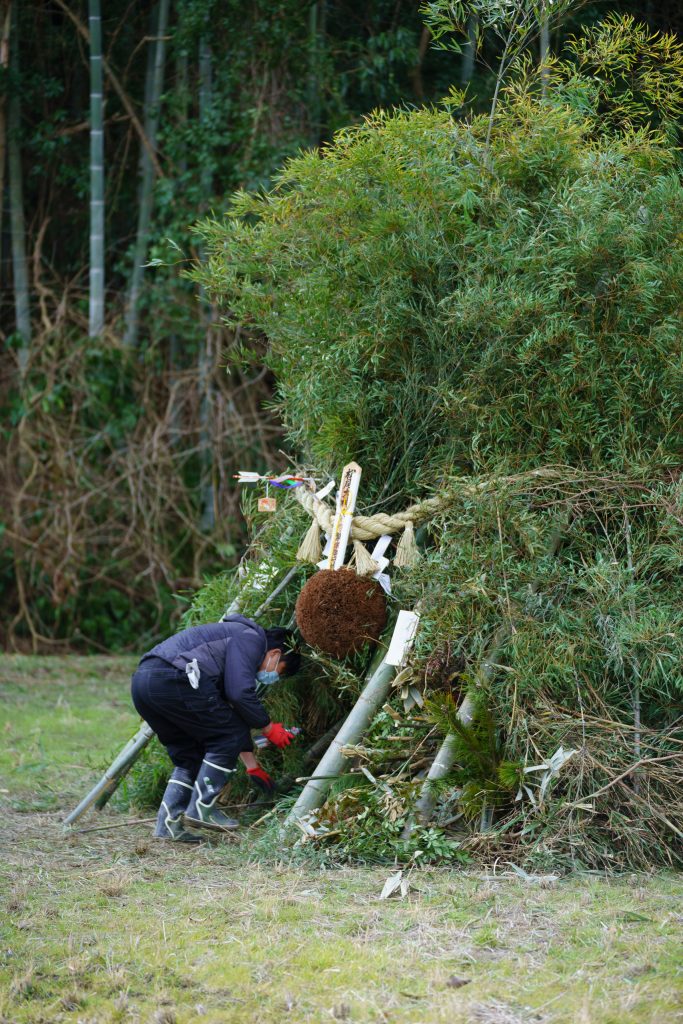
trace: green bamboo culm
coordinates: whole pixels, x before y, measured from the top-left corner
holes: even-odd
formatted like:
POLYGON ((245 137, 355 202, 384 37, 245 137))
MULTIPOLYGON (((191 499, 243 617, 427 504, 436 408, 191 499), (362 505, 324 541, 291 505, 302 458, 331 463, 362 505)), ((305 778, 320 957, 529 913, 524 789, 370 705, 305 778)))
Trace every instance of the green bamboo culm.
POLYGON ((148 246, 153 200, 153 189, 156 170, 151 156, 156 151, 160 106, 162 96, 166 53, 166 38, 170 6, 170 0, 159 0, 156 10, 155 38, 150 53, 146 91, 145 130, 146 144, 141 147, 140 160, 140 179, 138 220, 127 300, 124 341, 128 346, 134 347, 137 342, 139 315, 138 307, 148 246))
POLYGON ((8 106, 8 158, 12 264, 14 284, 14 297, 16 329, 21 339, 19 354, 20 372, 24 372, 27 366, 31 333, 28 269, 26 255, 26 236, 23 197, 23 174, 21 156, 21 121, 19 75, 20 67, 19 42, 19 4, 14 3, 11 10, 10 63, 12 74, 12 83, 8 106))
POLYGON ((90 72, 90 253, 89 276, 89 337, 99 337, 104 327, 104 300, 105 278, 104 255, 105 231, 105 183, 104 160, 103 104, 102 36, 100 0, 89 0, 90 72))

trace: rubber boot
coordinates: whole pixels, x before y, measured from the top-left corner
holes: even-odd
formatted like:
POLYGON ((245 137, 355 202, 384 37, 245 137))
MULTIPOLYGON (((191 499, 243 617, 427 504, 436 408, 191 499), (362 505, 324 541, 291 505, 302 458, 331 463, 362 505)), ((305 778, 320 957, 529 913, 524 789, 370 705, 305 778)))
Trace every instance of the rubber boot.
POLYGON ((216 806, 217 799, 229 776, 236 771, 236 768, 226 768, 206 758, 202 763, 194 783, 192 798, 185 812, 185 824, 191 827, 222 831, 238 827, 238 821, 228 816, 216 806))
POLYGON ((188 843, 196 843, 201 842, 201 838, 187 831, 184 827, 182 821, 182 816, 191 800, 193 792, 193 773, 186 769, 177 767, 173 771, 166 787, 159 810, 154 834, 155 838, 165 839, 177 842, 188 843))

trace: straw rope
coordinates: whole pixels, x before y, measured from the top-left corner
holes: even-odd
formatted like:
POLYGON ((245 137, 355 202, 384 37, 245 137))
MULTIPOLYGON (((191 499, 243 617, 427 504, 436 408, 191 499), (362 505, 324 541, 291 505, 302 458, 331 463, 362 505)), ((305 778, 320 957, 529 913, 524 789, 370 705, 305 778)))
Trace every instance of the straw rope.
MULTIPOLYGON (((440 496, 426 499, 399 512, 391 514, 379 512, 371 516, 353 516, 351 534, 351 540, 370 541, 386 534, 395 534, 405 530, 408 524, 417 525, 433 517, 453 501, 455 489, 440 496)), ((476 482, 466 479, 458 481, 456 493, 474 495, 496 487, 536 480, 549 483, 560 481, 566 482, 584 480, 587 486, 596 482, 605 483, 605 478, 597 475, 580 473, 563 466, 550 466, 510 476, 492 477, 476 482)), ((293 491, 297 500, 326 533, 330 533, 334 519, 334 511, 303 486, 293 491)), ((638 481, 629 481, 625 478, 620 482, 634 484, 638 481)), ((612 478, 613 485, 618 485, 617 478, 612 478)))
MULTIPOLYGON (((367 541, 376 539, 386 534, 395 534, 404 530, 408 523, 417 524, 436 514, 447 503, 444 498, 434 497, 409 507, 403 511, 392 514, 378 513, 372 516, 354 516, 352 521, 351 536, 353 540, 367 541)), ((307 512, 314 518, 325 532, 331 533, 335 513, 322 501, 316 498, 313 493, 301 487, 294 492, 297 499, 307 512)))

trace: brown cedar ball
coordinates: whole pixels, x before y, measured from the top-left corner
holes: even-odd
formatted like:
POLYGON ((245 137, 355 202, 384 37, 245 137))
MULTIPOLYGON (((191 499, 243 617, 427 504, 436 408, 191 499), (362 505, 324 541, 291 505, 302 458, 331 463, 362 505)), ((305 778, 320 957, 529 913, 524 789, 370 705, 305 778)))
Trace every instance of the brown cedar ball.
POLYGON ((386 600, 382 589, 376 581, 358 576, 354 571, 346 569, 326 570, 318 572, 307 581, 298 598, 295 610, 298 627, 306 643, 338 658, 343 658, 361 649, 368 640, 378 641, 386 622, 386 600))

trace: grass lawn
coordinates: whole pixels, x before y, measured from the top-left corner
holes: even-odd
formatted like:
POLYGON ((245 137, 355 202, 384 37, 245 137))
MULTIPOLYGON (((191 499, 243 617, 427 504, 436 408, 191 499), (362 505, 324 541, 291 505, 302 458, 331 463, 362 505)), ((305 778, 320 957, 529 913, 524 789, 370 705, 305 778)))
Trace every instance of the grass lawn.
MULTIPOLYGON (((60 821, 97 776, 112 751, 133 732, 137 723, 127 695, 131 660, 99 657, 39 658, 9 656, 0 671, 0 792, 3 814, 0 867, 4 911, 0 917, 0 1022, 59 1022, 147 1024, 366 1021, 394 1024, 532 1024, 618 1024, 683 1021, 683 950, 681 944, 683 878, 672 874, 621 877, 575 876, 550 884, 521 880, 507 869, 425 870, 412 876, 413 888, 405 900, 378 899, 389 868, 343 868, 323 871, 277 860, 249 862, 250 834, 193 849, 151 841, 151 825, 66 835, 60 821)), ((120 812, 109 810, 78 823, 84 827, 124 820, 120 812)))

